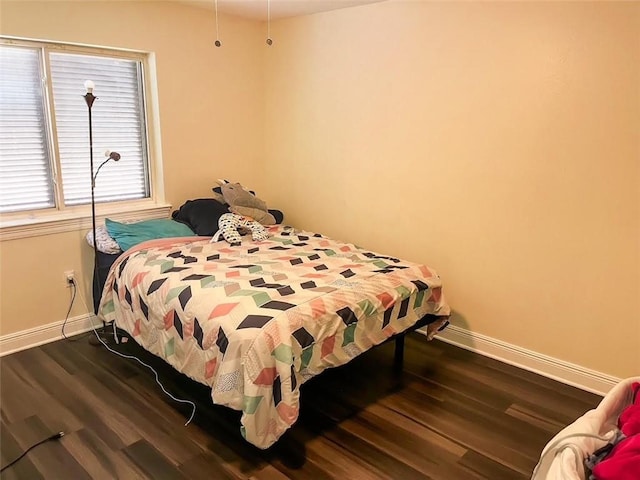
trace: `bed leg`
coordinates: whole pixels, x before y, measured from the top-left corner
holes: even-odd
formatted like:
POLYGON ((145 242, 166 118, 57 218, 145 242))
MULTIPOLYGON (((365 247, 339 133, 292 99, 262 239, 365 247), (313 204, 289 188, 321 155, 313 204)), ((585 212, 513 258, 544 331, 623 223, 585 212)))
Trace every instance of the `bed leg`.
POLYGON ((394 370, 401 371, 403 367, 404 347, 405 337, 404 333, 396 337, 395 342, 394 365, 394 370))

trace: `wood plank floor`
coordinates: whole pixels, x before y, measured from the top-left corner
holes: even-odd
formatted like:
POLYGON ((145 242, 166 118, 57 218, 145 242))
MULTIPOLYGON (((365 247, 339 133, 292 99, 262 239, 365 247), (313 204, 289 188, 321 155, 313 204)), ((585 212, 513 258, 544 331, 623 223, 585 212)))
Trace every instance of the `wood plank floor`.
POLYGON ((123 348, 139 355, 159 370, 162 382, 177 396, 194 400, 198 408, 192 424, 183 427, 191 408, 174 402, 160 392, 150 371, 135 363, 88 344, 87 336, 61 341, 0 358, 1 462, 3 466, 33 443, 62 429, 64 438, 41 445, 3 473, 2 479, 134 479, 141 478, 164 479, 328 479, 528 479, 543 446, 556 432, 599 402, 599 397, 437 341, 428 342, 418 333, 407 338, 404 370, 400 375, 392 369, 393 344, 386 344, 356 358, 348 365, 324 373, 303 386, 300 420, 273 448, 262 452, 244 441, 239 432, 239 412, 212 405, 207 389, 185 377, 131 343, 123 348))

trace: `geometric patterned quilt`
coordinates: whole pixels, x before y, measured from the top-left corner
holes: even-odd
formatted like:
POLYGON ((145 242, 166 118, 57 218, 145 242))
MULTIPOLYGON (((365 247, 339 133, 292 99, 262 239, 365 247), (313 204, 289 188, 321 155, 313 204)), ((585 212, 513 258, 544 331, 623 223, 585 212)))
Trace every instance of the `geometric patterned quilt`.
POLYGON ((161 239, 143 243, 125 252, 112 266, 103 293, 99 314, 106 321, 113 320, 142 346, 188 376, 211 387, 212 402, 242 411, 241 432, 248 441, 260 448, 270 447, 298 418, 300 387, 305 381, 326 369, 344 364, 359 354, 412 326, 427 313, 439 317, 427 328, 431 337, 446 324, 450 311, 442 293, 441 279, 428 267, 377 254, 321 235, 276 225, 269 228, 271 237, 264 241, 253 241, 246 235, 240 246, 231 246, 225 241, 210 243, 208 238, 197 237, 161 239))

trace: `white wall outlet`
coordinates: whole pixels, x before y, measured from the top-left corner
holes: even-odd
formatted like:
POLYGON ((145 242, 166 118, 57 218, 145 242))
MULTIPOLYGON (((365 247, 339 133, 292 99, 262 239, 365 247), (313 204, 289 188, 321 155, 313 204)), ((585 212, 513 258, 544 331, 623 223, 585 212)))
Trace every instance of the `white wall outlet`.
POLYGON ((75 274, 74 270, 69 270, 64 272, 66 286, 70 288, 75 281, 75 274))

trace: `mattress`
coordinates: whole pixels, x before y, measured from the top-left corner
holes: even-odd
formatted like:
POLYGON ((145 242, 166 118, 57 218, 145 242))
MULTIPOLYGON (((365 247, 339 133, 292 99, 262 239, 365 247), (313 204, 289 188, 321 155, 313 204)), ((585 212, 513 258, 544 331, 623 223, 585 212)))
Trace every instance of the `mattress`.
POLYGON ((99 312, 100 318, 125 330, 143 347, 195 380, 210 386, 213 402, 242 411, 241 432, 248 441, 261 448, 268 448, 297 420, 299 408, 300 385, 327 368, 343 365, 364 351, 411 327, 425 316, 434 315, 427 329, 429 338, 446 325, 450 310, 443 296, 441 278, 429 267, 378 254, 321 235, 278 225, 269 227, 270 239, 258 243, 245 236, 240 246, 231 246, 224 241, 212 243, 201 237, 154 240, 139 245, 125 252, 111 267, 102 296, 99 312))

